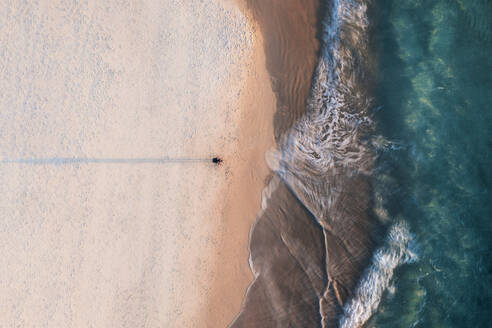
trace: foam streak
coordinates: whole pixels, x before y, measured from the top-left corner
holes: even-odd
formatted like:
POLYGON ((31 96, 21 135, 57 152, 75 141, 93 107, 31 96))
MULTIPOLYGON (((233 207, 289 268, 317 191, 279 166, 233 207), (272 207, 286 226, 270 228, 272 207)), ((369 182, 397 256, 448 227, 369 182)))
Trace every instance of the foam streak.
POLYGON ((413 237, 405 223, 401 221, 394 224, 390 229, 384 246, 377 250, 373 256, 371 265, 365 273, 356 290, 354 296, 344 307, 344 313, 340 320, 340 328, 356 328, 361 327, 371 316, 376 310, 382 298, 383 293, 389 286, 395 269, 402 264, 415 262, 417 258, 413 237))

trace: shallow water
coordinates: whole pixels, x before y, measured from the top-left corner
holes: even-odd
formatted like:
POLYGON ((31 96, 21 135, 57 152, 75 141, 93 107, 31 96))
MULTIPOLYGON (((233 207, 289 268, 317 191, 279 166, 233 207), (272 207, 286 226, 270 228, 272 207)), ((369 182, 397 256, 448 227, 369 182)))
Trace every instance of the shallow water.
POLYGON ((492 58, 492 1, 460 0, 404 1, 387 0, 378 2, 374 15, 373 45, 376 49, 379 76, 376 99, 382 108, 377 117, 382 133, 396 144, 380 158, 380 167, 391 170, 397 182, 386 201, 392 216, 403 216, 409 223, 418 243, 419 261, 398 271, 392 287, 386 292, 376 314, 366 326, 371 327, 491 327, 490 314, 492 307, 492 209, 491 198, 492 174, 490 168, 492 156, 492 58))
MULTIPOLYGON (((251 258, 250 263, 256 279, 249 289, 241 312, 233 323, 233 327, 311 326, 336 327, 343 312, 349 318, 354 311, 352 307, 344 308, 344 304, 351 296, 372 258, 373 251, 380 242, 386 219, 374 213, 374 191, 371 184, 371 176, 375 162, 373 107, 370 100, 367 36, 368 24, 366 16, 367 6, 365 1, 341 0, 327 4, 321 31, 321 49, 305 114, 278 141, 277 149, 268 155, 268 161, 278 180, 270 198, 266 199, 264 209, 252 230, 250 241, 251 258), (314 242, 299 233, 308 226, 314 239, 321 238, 320 242, 314 242)), ((408 231, 396 225, 380 252, 383 256, 374 258, 374 273, 369 280, 369 287, 375 282, 389 280, 395 267, 407 261, 408 231), (383 270, 380 262, 388 257, 391 264, 391 269, 383 270)), ((362 285, 357 295, 363 295, 367 287, 362 285)), ((363 300, 356 299, 355 304, 363 300)))
POLYGON ((320 0, 283 0, 279 1, 251 0, 245 0, 247 6, 254 18, 258 23, 263 35, 266 60, 266 65, 271 78, 272 88, 276 95, 277 103, 277 110, 274 120, 274 134, 277 141, 305 112, 314 70, 317 60, 319 48, 318 34, 320 21, 323 17, 324 1, 320 0))
POLYGON ((278 141, 278 150, 270 155, 270 165, 280 178, 264 202, 264 208, 251 234, 251 264, 256 277, 234 327, 289 325, 295 327, 313 326, 336 327, 489 327, 488 310, 492 307, 491 206, 490 201, 492 137, 490 131, 492 115, 489 109, 491 101, 492 2, 463 0, 406 1, 386 0, 369 2, 354 0, 326 1, 320 56, 306 112, 278 141), (339 248, 340 240, 349 248, 339 248), (306 238, 301 229, 310 230, 306 238))

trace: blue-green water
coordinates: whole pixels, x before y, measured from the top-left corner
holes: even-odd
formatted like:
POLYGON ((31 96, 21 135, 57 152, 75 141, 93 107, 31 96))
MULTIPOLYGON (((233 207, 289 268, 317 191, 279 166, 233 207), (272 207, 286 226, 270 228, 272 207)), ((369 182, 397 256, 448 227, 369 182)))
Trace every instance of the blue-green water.
POLYGON ((377 117, 383 134, 399 146, 381 158, 382 165, 392 168, 397 184, 389 203, 392 216, 402 216, 409 223, 419 245, 419 262, 400 268, 396 273, 393 287, 385 295, 376 313, 365 327, 492 327, 492 81, 492 1, 482 0, 378 0, 374 14, 373 44, 376 50, 378 82, 376 86, 376 101, 383 106, 377 117))

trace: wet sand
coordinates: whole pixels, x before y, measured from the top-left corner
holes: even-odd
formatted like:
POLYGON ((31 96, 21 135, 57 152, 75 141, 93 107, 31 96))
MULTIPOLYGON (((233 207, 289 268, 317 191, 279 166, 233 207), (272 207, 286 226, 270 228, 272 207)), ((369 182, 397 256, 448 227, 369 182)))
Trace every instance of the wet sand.
POLYGON ((252 228, 250 245, 251 255, 254 267, 256 279, 250 287, 242 305, 241 311, 230 327, 240 328, 267 327, 318 327, 321 320, 320 313, 317 305, 326 283, 325 260, 322 231, 313 217, 283 182, 276 175, 269 183, 265 206, 258 219, 252 228))
POLYGON ((212 272, 213 283, 209 292, 207 306, 203 313, 204 327, 224 327, 231 323, 239 311, 248 287, 253 278, 248 261, 249 256, 248 241, 252 225, 255 221, 260 207, 261 190, 266 186, 266 178, 270 171, 265 164, 265 152, 273 146, 273 134, 277 140, 304 112, 319 47, 316 37, 318 1, 264 1, 238 0, 235 3, 248 18, 256 36, 253 47, 254 51, 250 67, 251 73, 247 82, 246 92, 241 95, 241 103, 245 114, 241 122, 239 145, 242 156, 238 157, 226 158, 227 162, 239 168, 229 181, 223 192, 224 198, 219 201, 217 206, 222 209, 222 227, 217 235, 218 243, 215 266, 212 272))
MULTIPOLYGON (((266 45, 267 63, 279 104, 275 122, 275 134, 279 147, 269 162, 276 175, 269 187, 269 195, 252 230, 250 239, 251 263, 255 279, 249 288, 239 313, 232 324, 232 328, 265 327, 337 327, 347 301, 351 299, 365 269, 369 263, 375 246, 380 243, 383 225, 382 218, 374 214, 375 203, 370 174, 374 166, 373 149, 367 141, 372 137, 372 125, 368 106, 370 77, 367 73, 365 36, 359 26, 364 20, 343 24, 336 32, 342 41, 337 45, 327 32, 324 51, 320 67, 306 115, 306 98, 296 98, 295 94, 307 96, 311 87, 311 75, 317 55, 314 45, 315 27, 303 35, 311 41, 296 44, 298 33, 306 18, 296 20, 295 4, 312 8, 309 4, 293 1, 250 1, 250 5, 256 10, 265 39, 267 33, 272 33, 271 44, 266 45), (304 45, 311 56, 301 55, 294 48, 304 45), (331 80, 332 58, 345 61, 334 65, 335 78, 331 80), (355 124, 348 119, 353 113, 362 119, 355 124), (333 44, 339 52, 339 58, 330 52, 333 44), (280 18, 285 18, 284 22, 277 22, 276 10, 280 18), (301 117, 294 129, 288 129, 301 117), (261 17, 270 10, 275 13, 261 17)), ((339 15, 340 20, 359 16, 339 15)), ((343 7, 348 13, 352 9, 343 7)), ((310 20, 315 21, 316 14, 310 20)))
POLYGON ((320 21, 324 11, 319 0, 242 0, 244 5, 258 23, 263 35, 267 67, 272 82, 272 86, 277 98, 277 108, 274 121, 274 130, 276 141, 286 131, 305 113, 307 101, 310 92, 313 73, 317 62, 319 46, 319 41, 318 37, 320 21))
POLYGON ((248 241, 252 225, 255 221, 260 207, 261 190, 265 187, 266 178, 270 171, 265 164, 265 152, 273 147, 273 135, 277 138, 291 126, 304 112, 318 50, 316 32, 318 1, 262 1, 238 0, 234 2, 248 18, 256 34, 253 57, 250 68, 252 73, 248 79, 246 93, 241 95, 241 105, 245 108, 241 128, 243 137, 239 139, 239 147, 243 156, 234 159, 239 169, 223 192, 225 201, 218 204, 223 210, 222 228, 218 236, 220 245, 212 275, 214 280, 209 294, 207 308, 204 312, 204 327, 224 327, 231 323, 239 311, 248 287, 253 278, 248 261, 249 256, 248 241))

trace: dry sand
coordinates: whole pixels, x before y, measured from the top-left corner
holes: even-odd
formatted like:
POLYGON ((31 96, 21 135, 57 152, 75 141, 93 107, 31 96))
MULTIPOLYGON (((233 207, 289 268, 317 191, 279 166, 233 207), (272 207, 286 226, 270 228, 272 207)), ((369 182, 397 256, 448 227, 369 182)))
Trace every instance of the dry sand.
POLYGON ((276 104, 265 66, 261 37, 253 23, 232 3, 217 0, 197 1, 109 1, 67 2, 46 0, 37 2, 1 2, 0 7, 0 155, 1 159, 64 157, 112 158, 173 157, 209 158, 219 152, 226 161, 221 168, 208 163, 142 164, 94 164, 50 165, 0 164, 0 326, 99 327, 221 327, 229 323, 237 312, 251 276, 248 265, 247 240, 250 226, 259 208, 260 196, 268 172, 263 155, 273 142, 272 119, 276 104))
POLYGON ((253 278, 248 261, 249 254, 248 243, 250 229, 255 220, 260 207, 261 195, 270 171, 265 162, 265 152, 274 146, 273 131, 273 116, 276 106, 275 97, 271 88, 270 78, 266 70, 262 36, 256 29, 253 51, 244 89, 240 99, 241 117, 239 125, 237 150, 232 152, 226 159, 231 168, 232 174, 222 193, 224 197, 218 200, 217 205, 221 210, 219 216, 223 220, 220 224, 220 230, 217 234, 218 242, 216 261, 212 274, 212 287, 208 297, 209 303, 205 309, 204 318, 207 327, 224 327, 232 321, 239 311, 248 286, 253 278))

